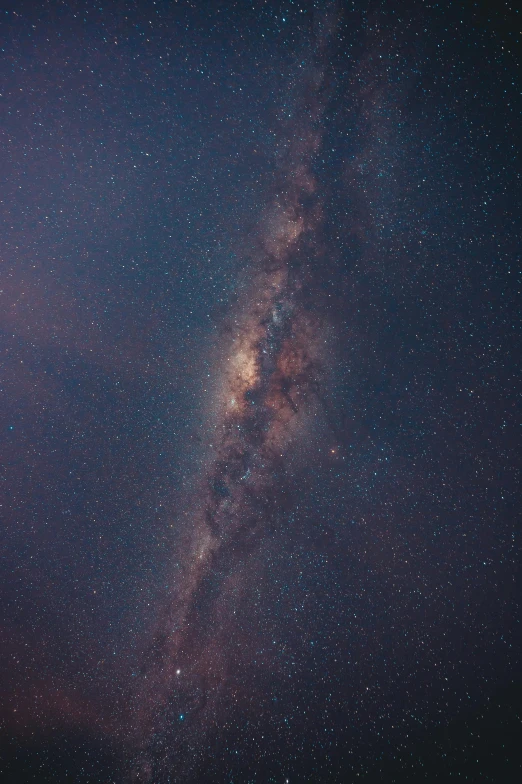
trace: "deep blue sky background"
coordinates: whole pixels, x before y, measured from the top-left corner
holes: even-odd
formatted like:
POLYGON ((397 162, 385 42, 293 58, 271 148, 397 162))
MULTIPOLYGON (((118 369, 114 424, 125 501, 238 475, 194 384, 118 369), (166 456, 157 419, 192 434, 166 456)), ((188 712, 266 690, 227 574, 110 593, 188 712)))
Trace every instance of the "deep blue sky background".
MULTIPOLYGON (((294 769, 298 781, 348 781, 353 767, 363 781, 420 780, 419 757, 438 782, 460 772, 469 781, 508 781, 521 762, 517 754, 520 646, 515 575, 519 554, 519 320, 520 190, 517 128, 520 120, 519 14, 502 4, 339 4, 339 25, 328 64, 330 98, 323 125, 323 146, 314 163, 325 217, 319 242, 323 249, 307 295, 331 326, 337 353, 330 386, 322 392, 331 427, 301 482, 307 489, 287 531, 281 533, 263 613, 285 643, 280 672, 295 671, 293 687, 281 687, 281 704, 260 716, 260 726, 280 742, 247 757, 263 777, 294 769), (333 443, 340 458, 324 457, 333 443)), ((183 489, 204 452, 205 361, 232 304, 246 244, 268 204, 285 138, 299 121, 296 64, 309 60, 314 23, 312 3, 158 3, 4 3, 2 9, 2 265, 0 273, 0 463, 2 468, 1 711, 5 781, 105 781, 118 775, 122 717, 139 650, 171 571, 170 556, 187 490, 183 489)), ((249 748, 237 723, 235 743, 249 748)))

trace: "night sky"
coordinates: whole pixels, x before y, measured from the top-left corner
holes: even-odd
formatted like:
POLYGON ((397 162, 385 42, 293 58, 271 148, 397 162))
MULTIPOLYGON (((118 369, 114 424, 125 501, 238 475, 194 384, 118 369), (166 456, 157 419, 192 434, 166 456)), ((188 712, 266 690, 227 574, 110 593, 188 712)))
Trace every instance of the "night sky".
POLYGON ((17 0, 1 4, 0 539, 0 781, 13 784, 57 782, 226 784, 516 782, 521 774, 522 708, 519 559, 520 509, 520 231, 521 15, 509 3, 299 2, 17 0))

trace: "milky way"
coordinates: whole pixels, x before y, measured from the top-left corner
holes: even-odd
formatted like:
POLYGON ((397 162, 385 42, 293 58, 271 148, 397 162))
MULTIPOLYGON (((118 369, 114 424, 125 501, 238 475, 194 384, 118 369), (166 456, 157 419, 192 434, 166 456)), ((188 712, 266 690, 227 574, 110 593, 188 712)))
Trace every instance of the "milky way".
POLYGON ((154 780, 169 775, 184 780, 197 772, 198 752, 204 744, 208 730, 221 722, 220 704, 229 699, 231 670, 240 665, 241 647, 237 623, 241 596, 254 585, 265 540, 280 527, 290 506, 288 480, 296 454, 306 453, 306 443, 321 417, 319 391, 329 371, 327 358, 331 350, 328 325, 321 320, 303 291, 316 253, 315 235, 321 222, 321 199, 313 173, 313 162, 321 143, 321 123, 325 105, 325 72, 319 61, 325 50, 329 26, 322 24, 314 62, 300 65, 298 88, 300 96, 290 139, 280 164, 272 203, 264 210, 239 285, 239 301, 228 320, 212 366, 215 374, 205 467, 195 482, 197 501, 182 514, 186 532, 181 553, 182 568, 144 661, 135 709, 135 734, 138 749, 132 775, 135 780, 154 780))

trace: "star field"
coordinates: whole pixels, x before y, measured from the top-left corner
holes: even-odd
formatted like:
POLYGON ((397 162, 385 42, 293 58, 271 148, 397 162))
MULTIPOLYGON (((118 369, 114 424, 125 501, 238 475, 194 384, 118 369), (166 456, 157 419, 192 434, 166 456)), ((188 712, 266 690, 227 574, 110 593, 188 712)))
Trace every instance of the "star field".
POLYGON ((256 2, 35 2, 6 3, 2 9, 2 141, 0 315, 1 602, 0 779, 7 782, 367 782, 518 782, 520 771, 519 495, 520 491, 520 187, 518 159, 520 14, 508 4, 256 2))

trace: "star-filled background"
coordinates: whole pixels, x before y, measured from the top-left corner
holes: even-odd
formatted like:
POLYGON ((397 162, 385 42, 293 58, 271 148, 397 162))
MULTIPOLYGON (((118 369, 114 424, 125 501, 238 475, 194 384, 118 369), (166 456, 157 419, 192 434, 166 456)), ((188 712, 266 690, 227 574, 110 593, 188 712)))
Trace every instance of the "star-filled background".
POLYGON ((365 782, 518 781, 521 768, 520 638, 517 572, 520 528, 520 158, 520 13, 505 3, 304 2, 26 2, 3 3, 1 13, 0 522, 0 780, 7 782, 365 782))

